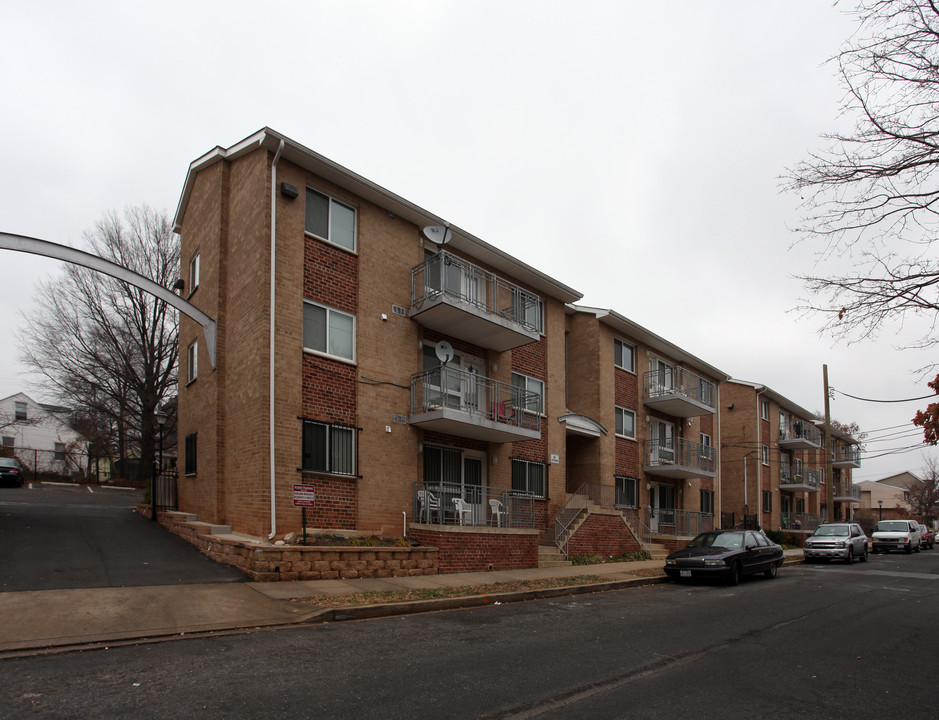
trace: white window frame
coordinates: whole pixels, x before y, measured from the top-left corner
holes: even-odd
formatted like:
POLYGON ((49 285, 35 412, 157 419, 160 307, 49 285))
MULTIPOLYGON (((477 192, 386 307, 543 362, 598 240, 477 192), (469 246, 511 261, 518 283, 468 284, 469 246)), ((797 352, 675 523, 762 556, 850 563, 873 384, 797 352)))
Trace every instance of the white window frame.
MULTIPOLYGON (((614 338, 614 365, 631 373, 635 373, 636 349, 635 345, 622 340, 618 338, 614 338), (624 348, 628 348, 630 352, 630 357, 631 363, 629 367, 623 364, 617 363, 617 346, 624 348)), ((622 352, 620 352, 620 358, 622 358, 622 352)))
POLYGON ((769 447, 765 444, 761 446, 761 456, 762 464, 768 466, 770 463, 769 447))
POLYGON ((545 398, 544 394, 545 386, 545 382, 537 378, 518 372, 513 371, 511 374, 512 378, 512 386, 519 389, 537 393, 539 397, 539 407, 536 411, 526 406, 521 408, 524 412, 541 415, 544 415, 545 409, 545 398), (524 387, 515 381, 517 377, 524 380, 524 387))
POLYGON ((761 399, 761 419, 769 422, 769 404, 768 400, 761 399))
POLYGON ((198 376, 198 340, 195 340, 189 344, 187 351, 187 361, 188 365, 187 372, 187 384, 196 380, 198 376))
POLYGON ((200 252, 196 251, 190 259, 189 268, 189 293, 190 295, 200 286, 200 273, 201 267, 200 252))
POLYGON ((307 227, 306 208, 304 218, 304 229, 306 234, 329 243, 334 246, 353 253, 357 253, 357 237, 358 209, 350 203, 341 201, 318 189, 306 187, 305 203, 309 203, 309 197, 311 193, 327 199, 327 236, 333 236, 333 212, 336 205, 351 211, 353 215, 351 248, 339 241, 333 237, 325 237, 313 231, 307 227))
MULTIPOLYGON (((636 439, 636 412, 620 406, 615 406, 615 432, 616 436, 634 440, 636 439), (632 435, 620 431, 620 417, 624 418, 631 415, 632 421, 632 435)), ((623 427, 625 428, 625 423, 623 423, 623 427)))
POLYGON ((712 442, 712 436, 706 433, 700 433, 700 455, 702 458, 709 459, 711 458, 712 442))
POLYGON ((24 401, 14 401, 14 421, 28 421, 28 403, 24 401))
MULTIPOLYGON (((356 356, 356 316, 321 303, 306 299, 303 299, 304 306, 308 305, 314 307, 322 309, 326 311, 326 337, 324 349, 309 347, 304 332, 302 332, 302 342, 304 352, 340 360, 354 363, 356 356), (351 347, 351 356, 346 356, 329 352, 330 348, 330 330, 331 326, 330 319, 333 314, 351 319, 352 324, 351 329, 352 346, 351 347)), ((305 324, 305 311, 303 321, 305 324)))

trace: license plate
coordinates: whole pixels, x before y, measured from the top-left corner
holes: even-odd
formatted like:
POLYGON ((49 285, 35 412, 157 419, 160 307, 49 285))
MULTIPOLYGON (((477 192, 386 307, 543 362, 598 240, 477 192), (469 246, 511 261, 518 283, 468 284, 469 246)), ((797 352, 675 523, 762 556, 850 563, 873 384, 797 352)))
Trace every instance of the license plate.
POLYGON ((692 574, 690 570, 680 570, 680 577, 691 577, 691 573, 692 574))

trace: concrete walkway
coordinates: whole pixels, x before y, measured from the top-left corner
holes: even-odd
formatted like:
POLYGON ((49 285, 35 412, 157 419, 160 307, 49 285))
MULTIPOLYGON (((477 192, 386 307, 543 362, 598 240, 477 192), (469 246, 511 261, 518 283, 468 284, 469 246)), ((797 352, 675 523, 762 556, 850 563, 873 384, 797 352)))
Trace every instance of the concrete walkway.
MULTIPOLYGON (((79 649, 111 644, 169 639, 187 635, 394 615, 600 591, 665 581, 662 560, 623 563, 393 578, 307 581, 268 583, 225 583, 16 592, 0 593, 0 656, 23 655, 66 649, 79 649), (582 576, 602 576, 603 582, 529 591, 323 609, 293 600, 369 592, 492 585, 497 583, 582 576)), ((801 550, 786 551, 787 563, 802 560, 801 550)))

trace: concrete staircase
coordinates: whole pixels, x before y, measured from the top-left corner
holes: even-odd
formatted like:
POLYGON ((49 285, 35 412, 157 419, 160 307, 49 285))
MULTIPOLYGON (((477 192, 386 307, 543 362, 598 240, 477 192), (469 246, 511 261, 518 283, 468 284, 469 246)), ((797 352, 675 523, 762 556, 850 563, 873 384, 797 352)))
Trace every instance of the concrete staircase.
POLYGON ((549 545, 539 545, 538 552, 538 568, 545 568, 571 566, 572 564, 560 551, 554 544, 549 545))
POLYGON ((662 544, 648 542, 650 543, 643 543, 643 548, 650 553, 653 560, 664 560, 670 553, 668 549, 662 544))

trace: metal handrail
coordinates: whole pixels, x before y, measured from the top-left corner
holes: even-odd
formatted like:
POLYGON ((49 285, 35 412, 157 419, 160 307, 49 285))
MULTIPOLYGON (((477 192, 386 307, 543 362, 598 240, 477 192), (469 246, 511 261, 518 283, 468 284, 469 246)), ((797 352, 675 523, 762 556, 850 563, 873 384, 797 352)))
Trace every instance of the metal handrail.
POLYGON ((443 408, 464 412, 482 417, 487 420, 537 431, 541 429, 541 397, 538 393, 530 391, 468 371, 453 367, 441 366, 411 375, 411 414, 417 414, 443 408))
POLYGON ((591 504, 603 507, 613 507, 613 499, 614 487, 591 482, 584 482, 568 499, 555 516, 555 545, 568 558, 568 544, 571 539, 568 530, 580 514, 591 504))
POLYGON ((715 455, 714 450, 711 446, 686 440, 682 438, 672 438, 667 440, 649 440, 643 441, 644 456, 648 466, 679 465, 694 468, 703 472, 710 473, 716 472, 715 455))
POLYGON ((680 366, 666 366, 644 373, 644 390, 646 399, 651 399, 678 394, 695 400, 711 407, 716 407, 716 384, 703 378, 680 366))
MULTIPOLYGON (((650 529, 654 523, 657 527, 666 526, 674 529, 674 533, 660 533, 678 536, 693 536, 714 529, 714 517, 712 513, 679 509, 665 508, 647 508, 644 514, 650 529)), ((654 535, 658 531, 652 531, 654 535)))
POLYGON ((544 499, 530 494, 503 488, 495 488, 441 481, 435 482, 415 482, 412 489, 412 515, 414 521, 422 524, 502 527, 538 527, 542 521, 544 499), (461 501, 462 509, 454 502, 454 498, 461 501), (495 506, 489 500, 496 501, 495 506))
POLYGON ((427 300, 437 298, 442 294, 471 305, 484 312, 493 314, 523 326, 531 332, 541 332, 539 313, 541 305, 541 297, 446 250, 441 250, 422 263, 411 269, 411 306, 419 306, 427 300))
POLYGON ((822 439, 821 432, 811 422, 800 420, 787 420, 780 424, 780 432, 779 437, 780 441, 802 439, 815 445, 820 447, 822 444, 822 439))

